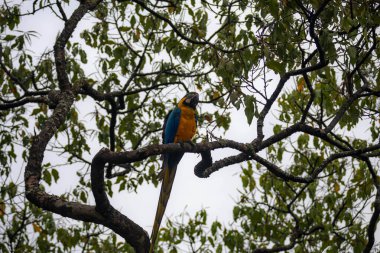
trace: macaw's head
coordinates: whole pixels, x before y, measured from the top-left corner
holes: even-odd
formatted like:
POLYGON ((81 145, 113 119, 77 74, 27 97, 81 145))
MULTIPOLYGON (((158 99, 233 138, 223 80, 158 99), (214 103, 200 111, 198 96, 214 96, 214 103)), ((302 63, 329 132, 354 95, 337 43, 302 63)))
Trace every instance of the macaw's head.
POLYGON ((199 101, 199 94, 195 92, 189 92, 186 96, 181 99, 180 104, 182 103, 184 105, 193 108, 195 110, 197 105, 199 101))

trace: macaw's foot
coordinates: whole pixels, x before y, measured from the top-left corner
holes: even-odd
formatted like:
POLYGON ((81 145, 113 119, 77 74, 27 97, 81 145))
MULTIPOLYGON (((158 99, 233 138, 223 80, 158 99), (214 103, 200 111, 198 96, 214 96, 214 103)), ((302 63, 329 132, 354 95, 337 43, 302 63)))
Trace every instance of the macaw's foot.
POLYGON ((181 140, 180 141, 179 139, 178 144, 180 144, 181 148, 184 148, 185 143, 181 140))
POLYGON ((195 143, 190 140, 184 142, 184 141, 181 140, 177 142, 180 144, 181 148, 184 148, 185 146, 185 144, 189 144, 193 150, 195 146, 195 143))
POLYGON ((192 142, 194 141, 189 140, 189 141, 184 142, 187 143, 191 145, 192 147, 193 148, 194 148, 196 143, 192 142))

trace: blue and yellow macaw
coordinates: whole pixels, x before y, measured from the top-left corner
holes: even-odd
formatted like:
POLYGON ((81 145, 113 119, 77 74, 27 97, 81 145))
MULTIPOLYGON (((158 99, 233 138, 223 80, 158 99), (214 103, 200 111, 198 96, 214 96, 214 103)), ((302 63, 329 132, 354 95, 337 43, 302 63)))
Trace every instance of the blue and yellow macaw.
MULTIPOLYGON (((174 143, 179 143, 191 141, 196 131, 197 120, 196 117, 196 109, 199 99, 199 94, 195 92, 191 92, 182 98, 178 104, 166 117, 163 128, 163 144, 174 143)), ((184 152, 178 152, 180 153, 163 154, 162 175, 162 183, 161 190, 151 237, 151 243, 149 252, 152 253, 154 248, 159 229, 169 198, 178 164, 183 156, 184 152)))

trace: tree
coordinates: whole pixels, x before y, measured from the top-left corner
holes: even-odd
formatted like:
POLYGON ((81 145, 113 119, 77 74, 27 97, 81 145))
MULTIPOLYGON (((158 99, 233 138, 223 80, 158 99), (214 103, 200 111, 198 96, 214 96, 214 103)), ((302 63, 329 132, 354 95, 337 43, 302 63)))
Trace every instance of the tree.
POLYGON ((99 0, 67 1, 36 0, 32 3, 4 1, 1 7, 0 90, 1 144, 0 161, 2 182, 0 212, 2 231, 1 250, 5 252, 67 252, 80 248, 84 251, 115 252, 146 252, 150 243, 146 230, 112 207, 107 197, 116 191, 135 190, 145 181, 157 185, 158 156, 166 152, 184 151, 203 154, 226 148, 237 150, 240 154, 228 156, 205 167, 201 159, 195 175, 205 178, 230 165, 241 164, 242 197, 233 210, 234 224, 224 227, 218 220, 207 224, 207 212, 202 210, 184 224, 173 220, 161 232, 157 252, 178 252, 188 247, 193 252, 370 252, 375 243, 375 233, 380 214, 379 141, 379 100, 380 93, 379 54, 379 2, 370 0, 362 1, 298 1, 294 0, 272 1, 149 1, 135 0, 103 1, 99 0), (200 118, 200 131, 196 145, 160 144, 161 125, 167 109, 176 102, 175 91, 185 92, 191 90, 201 91, 201 106, 210 105, 200 118), (23 29, 24 22, 45 17, 52 14, 61 21, 54 44, 41 53, 32 52, 36 39, 43 31, 30 31, 23 29), (60 196, 50 194, 47 189, 62 182, 56 166, 44 160, 44 155, 55 153, 69 166, 76 169, 80 184, 60 196), (229 129, 231 113, 242 109, 256 137, 244 143, 216 137, 229 129), (84 113, 78 108, 85 104, 90 108, 94 126, 84 122, 84 113), (25 165, 24 180, 18 181, 13 178, 23 161, 25 165), (66 228, 59 224, 60 216, 79 221, 66 228), (96 204, 90 205, 89 194, 94 194, 96 204), (115 164, 131 164, 122 170, 115 164), (121 243, 116 234, 124 238, 126 243, 121 243))

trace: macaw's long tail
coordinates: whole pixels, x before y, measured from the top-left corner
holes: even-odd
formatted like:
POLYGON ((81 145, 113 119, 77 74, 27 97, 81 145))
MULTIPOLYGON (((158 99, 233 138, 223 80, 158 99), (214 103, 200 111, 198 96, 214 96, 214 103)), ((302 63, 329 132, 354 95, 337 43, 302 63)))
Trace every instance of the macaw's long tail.
POLYGON ((161 222, 168 202, 170 195, 175 176, 178 164, 183 155, 184 154, 176 154, 174 157, 173 154, 169 156, 165 156, 164 159, 162 168, 163 170, 163 174, 161 190, 154 223, 151 236, 151 243, 149 253, 153 253, 154 248, 161 222))

